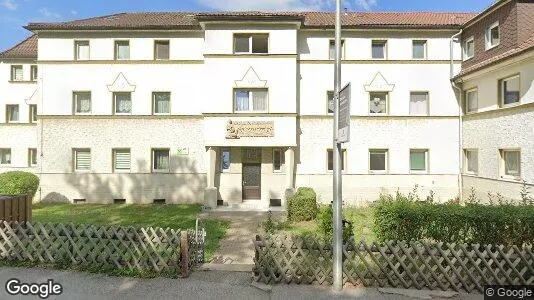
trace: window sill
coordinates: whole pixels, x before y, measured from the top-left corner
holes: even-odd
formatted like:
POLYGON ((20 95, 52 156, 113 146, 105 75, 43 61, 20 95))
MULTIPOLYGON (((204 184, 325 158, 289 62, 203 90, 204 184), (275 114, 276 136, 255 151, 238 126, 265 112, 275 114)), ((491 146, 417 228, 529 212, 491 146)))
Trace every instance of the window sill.
POLYGON ((478 177, 478 173, 470 172, 463 172, 462 175, 467 176, 474 177, 478 177))
POLYGON ((128 116, 133 114, 131 113, 114 113, 114 115, 121 116, 128 116))
POLYGON ((234 111, 235 114, 248 114, 255 113, 268 114, 269 112, 264 110, 260 111, 255 111, 252 110, 248 111, 234 111))
POLYGON ((74 170, 74 172, 72 173, 83 174, 91 173, 91 170, 74 170))
POLYGON ((410 174, 416 174, 414 175, 425 174, 429 174, 429 171, 427 170, 410 170, 410 174))
POLYGON ((490 46, 486 45, 485 50, 486 51, 488 51, 495 48, 499 46, 499 44, 494 45, 490 46))
POLYGON ((370 117, 375 116, 379 117, 386 116, 391 116, 387 113, 369 113, 368 117, 369 116, 372 116, 370 117))
POLYGON ((88 112, 90 113, 74 113, 74 115, 87 116, 92 115, 92 112, 88 112))
POLYGON ((8 83, 17 84, 37 84, 37 81, 20 80, 11 80, 7 82, 10 82, 8 83))
POLYGON ((521 101, 517 101, 517 102, 506 104, 502 104, 501 103, 500 108, 508 108, 517 106, 521 105, 521 101))
POLYGON ((388 172, 384 170, 385 171, 377 171, 369 170, 369 174, 372 175, 387 175, 388 173, 388 172))
POLYGON ((170 170, 152 170, 152 173, 157 174, 170 174, 170 170))
POLYGON ((474 58, 474 54, 473 56, 467 57, 462 60, 464 62, 468 61, 474 58))
POLYGON ((233 55, 240 56, 254 55, 255 56, 266 56, 270 54, 271 53, 261 53, 245 52, 234 52, 233 55))
POLYGON ((120 174, 127 174, 131 173, 131 170, 130 169, 126 170, 120 170, 117 169, 113 170, 113 173, 120 174))
POLYGON ((156 116, 168 116, 172 114, 170 113, 154 113, 151 115, 156 116))
POLYGON ((465 115, 470 115, 478 113, 478 108, 477 110, 471 111, 469 111, 465 112, 465 115))

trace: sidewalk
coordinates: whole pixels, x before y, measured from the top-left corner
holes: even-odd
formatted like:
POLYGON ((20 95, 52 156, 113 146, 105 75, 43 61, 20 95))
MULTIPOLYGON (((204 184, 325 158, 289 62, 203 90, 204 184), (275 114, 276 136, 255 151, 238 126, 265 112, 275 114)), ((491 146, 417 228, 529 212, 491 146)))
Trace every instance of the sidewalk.
MULTIPOLYGON (((281 285, 273 286, 269 291, 269 285, 265 290, 252 286, 251 273, 236 272, 198 271, 193 273, 191 277, 186 279, 170 279, 164 278, 146 279, 111 277, 105 275, 43 269, 7 268, 0 268, 0 299, 40 299, 35 296, 28 297, 12 296, 6 293, 5 284, 10 278, 16 278, 26 283, 45 283, 48 279, 52 279, 63 286, 63 295, 50 297, 49 299, 74 299, 78 300, 93 299, 188 299, 286 299, 378 299, 394 300, 415 299, 405 296, 382 293, 376 288, 345 289, 343 293, 335 294, 327 287, 318 287, 302 285, 281 285)), ((482 295, 476 294, 468 295, 462 294, 448 299, 482 299, 482 295)), ((428 296, 430 291, 401 290, 418 295, 428 296)), ((435 297, 418 297, 417 299, 431 299, 435 297)))

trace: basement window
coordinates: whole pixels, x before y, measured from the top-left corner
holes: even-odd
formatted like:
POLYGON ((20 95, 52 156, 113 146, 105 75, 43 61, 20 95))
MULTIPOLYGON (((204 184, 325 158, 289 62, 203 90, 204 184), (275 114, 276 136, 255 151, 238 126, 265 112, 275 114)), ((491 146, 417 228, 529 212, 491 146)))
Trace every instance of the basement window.
POLYGON ((153 202, 153 204, 162 205, 166 204, 166 199, 154 199, 153 202))
POLYGON ((126 199, 114 199, 113 203, 116 204, 126 204, 126 199))

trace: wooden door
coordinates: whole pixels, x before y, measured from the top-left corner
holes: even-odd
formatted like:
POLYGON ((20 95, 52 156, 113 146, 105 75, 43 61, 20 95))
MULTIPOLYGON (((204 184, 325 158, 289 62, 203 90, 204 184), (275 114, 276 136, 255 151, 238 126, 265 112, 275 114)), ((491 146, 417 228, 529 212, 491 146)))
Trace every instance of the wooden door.
POLYGON ((261 199, 261 164, 243 164, 242 176, 243 178, 243 200, 257 200, 261 199))

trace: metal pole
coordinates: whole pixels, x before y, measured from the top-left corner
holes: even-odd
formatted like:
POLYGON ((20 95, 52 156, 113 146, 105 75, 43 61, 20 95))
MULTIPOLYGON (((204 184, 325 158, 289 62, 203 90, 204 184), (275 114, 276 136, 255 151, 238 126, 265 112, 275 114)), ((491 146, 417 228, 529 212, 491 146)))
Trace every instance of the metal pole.
POLYGON ((333 242, 333 289, 340 292, 343 288, 342 252, 342 193, 341 162, 341 143, 338 142, 339 108, 339 95, 341 88, 341 57, 342 53, 341 42, 341 10, 342 0, 336 0, 336 13, 335 36, 335 46, 336 50, 335 61, 335 73, 334 77, 335 85, 334 118, 333 149, 333 162, 334 168, 333 173, 333 227, 334 231, 333 242))

